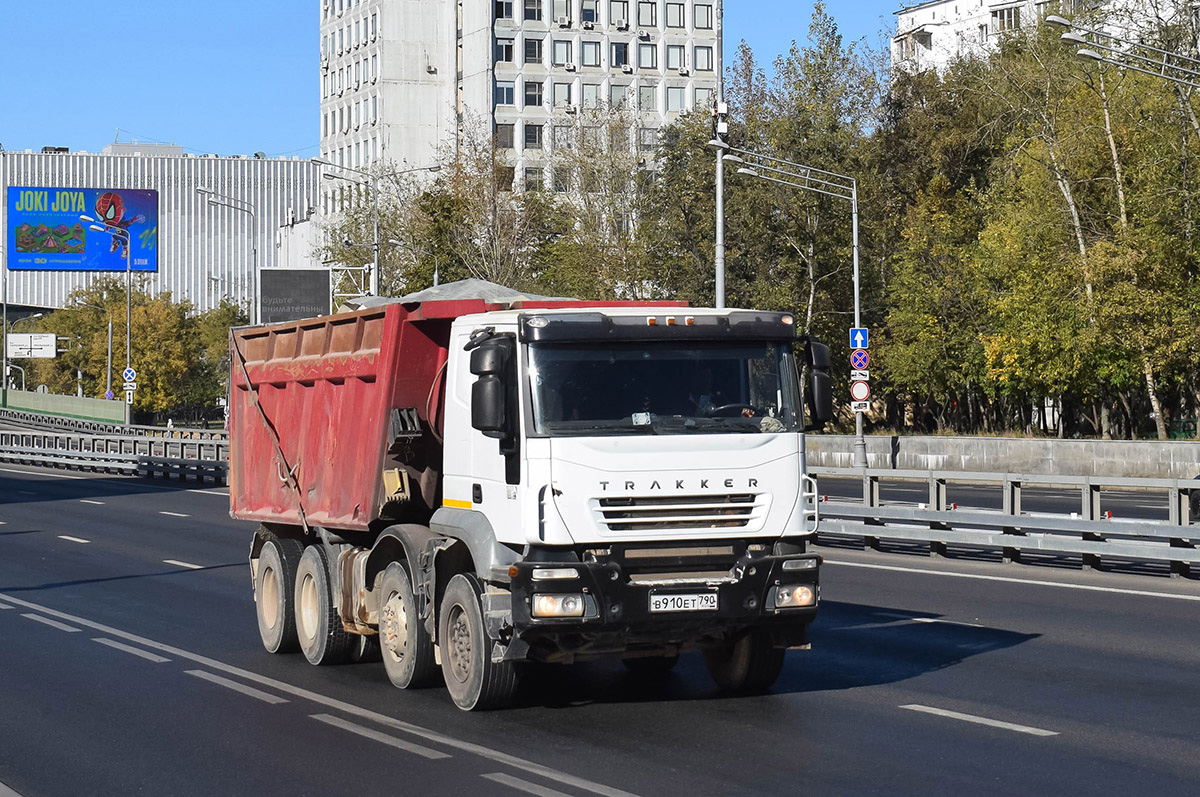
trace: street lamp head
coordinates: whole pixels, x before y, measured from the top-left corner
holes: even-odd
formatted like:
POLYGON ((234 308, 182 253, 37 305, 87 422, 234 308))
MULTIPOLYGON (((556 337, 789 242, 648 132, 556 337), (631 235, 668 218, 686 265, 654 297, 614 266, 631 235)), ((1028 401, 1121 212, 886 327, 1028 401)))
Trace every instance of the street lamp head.
POLYGON ((80 215, 80 220, 91 223, 97 221, 93 217, 86 215, 80 215))
POLYGON ((730 145, 726 142, 725 142, 715 138, 707 142, 707 146, 714 147, 719 149, 726 150, 730 149, 730 145))
POLYGON ((91 224, 89 228, 93 231, 102 232, 106 231, 104 227, 100 225, 96 224, 91 224))
POLYGON ((1059 15, 1049 15, 1045 17, 1045 22, 1057 26, 1070 28, 1073 25, 1071 21, 1059 15))
POLYGON ((747 168, 743 167, 738 169, 737 172, 738 174, 742 174, 753 177, 760 177, 758 171, 752 168, 747 168))
POLYGON ((196 187, 196 192, 201 195, 205 195, 205 196, 214 194, 216 192, 214 190, 206 187, 196 187))
POLYGON ((1086 58, 1097 61, 1103 61, 1105 57, 1095 50, 1084 48, 1077 51, 1076 55, 1080 57, 1086 58))
POLYGON ((1082 45, 1087 43, 1086 37, 1074 31, 1068 31, 1060 35, 1060 40, 1069 43, 1076 45, 1082 45))
POLYGON ((735 155, 725 155, 722 160, 726 163, 742 164, 745 163, 744 159, 739 156, 735 155))

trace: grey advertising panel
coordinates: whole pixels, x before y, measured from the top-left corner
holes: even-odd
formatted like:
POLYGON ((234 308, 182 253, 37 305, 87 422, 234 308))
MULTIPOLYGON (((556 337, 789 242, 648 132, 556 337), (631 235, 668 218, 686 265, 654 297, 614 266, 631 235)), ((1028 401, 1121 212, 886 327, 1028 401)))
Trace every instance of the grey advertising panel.
POLYGON ((302 319, 329 314, 331 310, 331 273, 329 269, 266 268, 259 271, 260 323, 272 323, 302 319))

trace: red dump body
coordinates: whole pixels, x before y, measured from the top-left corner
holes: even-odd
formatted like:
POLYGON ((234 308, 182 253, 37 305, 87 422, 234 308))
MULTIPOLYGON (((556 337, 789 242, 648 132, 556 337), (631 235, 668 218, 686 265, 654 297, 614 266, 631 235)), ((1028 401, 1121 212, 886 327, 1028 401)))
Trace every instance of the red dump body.
POLYGON ((423 428, 441 431, 445 365, 451 324, 456 317, 494 310, 678 305, 674 303, 542 301, 491 304, 479 298, 386 305, 359 311, 272 325, 233 329, 229 410, 231 514, 237 519, 361 531, 379 516, 384 493, 382 473, 391 433, 392 408, 415 408, 423 428))

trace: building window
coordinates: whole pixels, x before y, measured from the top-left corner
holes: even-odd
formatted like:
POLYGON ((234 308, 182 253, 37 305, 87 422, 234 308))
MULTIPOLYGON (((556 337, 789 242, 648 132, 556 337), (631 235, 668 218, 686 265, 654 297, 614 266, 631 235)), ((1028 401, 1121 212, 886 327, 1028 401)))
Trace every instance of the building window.
POLYGON ((376 39, 378 30, 377 25, 377 13, 372 13, 370 20, 370 35, 372 40, 376 39))
POLYGON ((542 81, 524 80, 524 106, 528 108, 533 107, 541 106, 543 102, 543 85, 542 81))
POLYGON ((524 19, 531 21, 540 21, 543 17, 542 0, 524 0, 524 19))
POLYGON ((637 7, 638 13, 638 27, 657 27, 657 10, 658 4, 657 0, 639 0, 637 7))
POLYGON ((666 27, 671 28, 685 28, 684 4, 668 2, 666 5, 666 27))
POLYGON ((694 49, 694 65, 696 70, 701 71, 712 71, 714 67, 713 62, 713 48, 709 46, 696 46, 694 49))
POLYGON ((555 40, 553 43, 553 65, 561 66, 571 62, 571 41, 565 41, 555 40))
POLYGON ((1020 7, 1011 7, 991 11, 991 30, 995 33, 1019 29, 1020 25, 1020 7))
POLYGON ((568 0, 553 0, 553 7, 554 21, 558 22, 565 19, 569 22, 571 17, 571 7, 572 3, 568 0))
POLYGON ((571 178, 570 169, 562 165, 554 167, 553 174, 553 188, 556 193, 568 193, 570 189, 571 178))
POLYGON ((524 145, 525 149, 543 149, 543 125, 526 123, 524 126, 524 145))
POLYGON ((553 83, 553 103, 555 107, 565 107, 571 104, 571 83, 553 83))
POLYGON ((619 68, 629 63, 629 57, 628 53, 629 47, 628 43, 612 43, 610 65, 614 68, 619 68))
POLYGON ((543 40, 536 38, 526 38, 524 41, 524 60, 526 64, 535 63, 541 63, 543 59, 543 40))
POLYGON ((513 0, 495 0, 494 6, 496 19, 513 19, 513 0))
POLYGON ((600 104, 600 86, 597 84, 582 84, 582 93, 581 100, 583 108, 598 108, 600 104))
POLYGON ((497 39, 495 42, 494 53, 496 63, 512 63, 514 59, 514 39, 497 39))
POLYGON ((514 81, 495 81, 494 102, 497 105, 515 105, 515 85, 514 81))
POLYGON ((581 55, 582 65, 586 67, 600 67, 600 42, 590 42, 586 41, 581 43, 581 55))
POLYGON ((619 23, 623 23, 627 25, 630 18, 628 0, 611 0, 609 7, 609 18, 610 24, 615 25, 619 23))
POLYGON ((657 90, 657 86, 652 84, 642 84, 638 90, 638 109, 644 111, 652 111, 657 110, 657 104, 656 100, 657 90))
POLYGON ((693 12, 694 16, 694 26, 698 29, 713 29, 713 18, 712 5, 706 4, 697 4, 694 8, 693 12))
POLYGON ((666 48, 666 63, 667 69, 673 70, 677 70, 684 67, 684 57, 685 47, 682 45, 668 45, 666 48))
POLYGON ((599 21, 599 17, 598 10, 599 0, 582 0, 581 21, 586 22, 595 23, 599 21))
POLYGON ((667 103, 667 111, 672 112, 679 112, 685 110, 685 88, 681 86, 679 87, 668 87, 666 95, 667 103))
POLYGON ((496 124, 496 144, 498 148, 505 149, 512 149, 514 145, 514 124, 510 123, 496 124))
POLYGON ((378 114, 379 98, 377 95, 372 97, 372 123, 378 120, 378 114))
POLYGON ((371 74, 372 80, 376 80, 378 77, 378 56, 374 53, 371 58, 371 74))
POLYGON ((499 190, 509 192, 513 191, 513 185, 515 178, 515 167, 511 166, 499 165, 495 169, 496 182, 499 190))
POLYGON ((656 44, 651 43, 649 44, 643 43, 638 46, 638 65, 642 68, 658 68, 657 57, 658 49, 656 44))
POLYGON ((524 171, 524 187, 526 191, 535 192, 540 192, 545 190, 544 168, 540 167, 526 167, 524 171))
POLYGON ((639 145, 639 150, 643 152, 652 152, 657 148, 658 142, 658 131, 653 128, 640 128, 638 137, 639 145))
POLYGON ((553 145, 556 150, 568 150, 574 148, 574 130, 572 126, 568 125, 554 125, 552 129, 553 141, 553 145))
POLYGON ((618 125, 610 125, 608 129, 609 131, 609 150, 613 152, 624 152, 629 150, 629 128, 618 125))
POLYGON ((629 87, 628 85, 620 85, 615 83, 610 85, 609 96, 609 103, 614 108, 619 108, 623 106, 629 87))

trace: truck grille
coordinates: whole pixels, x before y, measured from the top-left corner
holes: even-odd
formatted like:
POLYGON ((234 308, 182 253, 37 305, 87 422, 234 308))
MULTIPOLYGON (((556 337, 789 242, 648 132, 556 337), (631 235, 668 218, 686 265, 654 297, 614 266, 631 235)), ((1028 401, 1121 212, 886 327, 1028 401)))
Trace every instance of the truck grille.
POLYGON ((641 496, 600 498, 594 506, 599 523, 612 532, 700 529, 746 529, 765 506, 763 496, 751 493, 681 496, 641 496))

